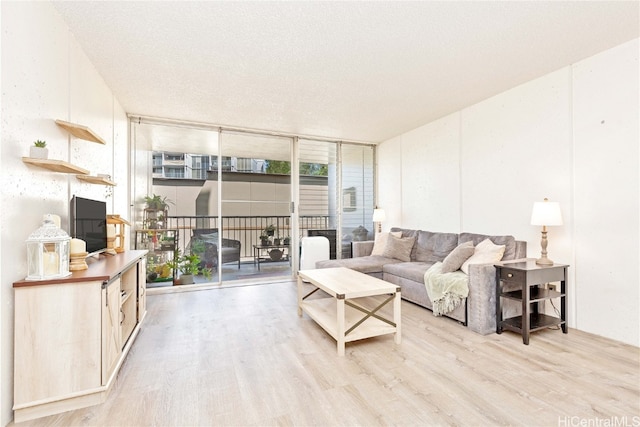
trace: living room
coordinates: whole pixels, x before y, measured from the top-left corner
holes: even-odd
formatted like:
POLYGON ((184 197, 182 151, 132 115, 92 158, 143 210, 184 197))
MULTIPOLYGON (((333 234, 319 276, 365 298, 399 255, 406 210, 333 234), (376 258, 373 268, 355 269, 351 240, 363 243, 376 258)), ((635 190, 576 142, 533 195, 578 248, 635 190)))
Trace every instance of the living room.
MULTIPOLYGON (((585 34, 597 48, 591 54, 538 75, 526 75, 506 89, 484 96, 471 84, 457 89, 478 94, 475 101, 421 120, 381 140, 365 139, 377 144, 377 201, 386 212, 385 231, 394 226, 459 233, 464 231, 512 235, 527 242, 528 257, 540 255, 540 227, 530 224, 531 204, 546 197, 561 204, 564 225, 549 228, 549 258, 569 265, 569 328, 636 347, 640 346, 639 291, 640 191, 638 133, 638 3, 621 2, 611 9, 632 17, 632 36, 623 31, 630 21, 621 19, 619 41, 610 45, 597 45, 599 35, 585 34)), ((25 239, 40 225, 44 213, 58 214, 67 221, 70 195, 107 199, 109 213, 129 212, 131 180, 140 178, 129 176, 129 113, 146 114, 146 111, 127 111, 53 4, 48 2, 1 3, 2 34, 2 146, 0 154, 3 176, 0 246, 1 300, 1 425, 12 420, 13 384, 13 283, 26 275, 25 239), (105 187, 83 183, 72 177, 31 168, 20 161, 36 139, 46 139, 50 157, 79 165, 96 174, 107 174, 118 184, 107 198, 105 187), (85 124, 109 142, 105 146, 72 139, 55 124, 55 118, 85 124)), ((460 69, 453 65, 448 69, 450 73, 473 74, 474 70, 460 69)), ((477 50, 487 41, 478 40, 477 50)), ((240 123, 249 128, 260 124, 240 123)))

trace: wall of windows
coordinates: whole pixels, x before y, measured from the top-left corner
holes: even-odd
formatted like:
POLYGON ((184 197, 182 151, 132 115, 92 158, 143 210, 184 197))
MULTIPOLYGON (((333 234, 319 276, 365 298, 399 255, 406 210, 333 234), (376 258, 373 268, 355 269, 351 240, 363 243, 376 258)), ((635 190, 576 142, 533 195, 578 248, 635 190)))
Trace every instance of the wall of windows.
MULTIPOLYGON (((350 257, 352 241, 373 239, 372 213, 375 205, 374 182, 375 146, 241 131, 183 125, 177 126, 171 123, 135 120, 130 122, 136 174, 152 174, 135 179, 132 191, 134 203, 134 216, 138 219, 144 207, 144 195, 158 194, 174 202, 169 208, 169 217, 183 218, 181 233, 182 246, 187 248, 194 229, 209 228, 219 230, 222 238, 239 241, 242 245, 240 266, 253 264, 253 246, 257 244, 267 221, 275 226, 279 237, 292 239, 291 247, 297 247, 300 238, 320 232, 331 240, 332 256, 339 258, 350 257), (148 162, 146 167, 140 168, 146 158, 148 162)), ((298 255, 297 251, 291 251, 289 266, 283 274, 289 277, 295 271, 298 255)), ((230 280, 233 275, 226 277, 227 265, 221 265, 221 276, 212 279, 230 280)))

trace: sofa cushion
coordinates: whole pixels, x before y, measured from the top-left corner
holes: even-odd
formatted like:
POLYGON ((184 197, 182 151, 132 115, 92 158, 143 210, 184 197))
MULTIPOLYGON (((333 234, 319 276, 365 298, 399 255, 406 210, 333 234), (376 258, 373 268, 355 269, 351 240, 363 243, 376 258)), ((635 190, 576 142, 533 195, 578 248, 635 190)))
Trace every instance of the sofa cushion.
POLYGON ((419 230, 405 229, 397 227, 392 227, 390 231, 393 232, 398 232, 398 231, 402 233, 402 237, 417 237, 418 231, 419 230))
POLYGON ((416 262, 401 262, 403 263, 388 264, 383 267, 384 274, 390 274, 420 283, 424 283, 424 274, 434 263, 416 262))
POLYGON ((382 256, 388 258, 392 258, 407 262, 411 261, 411 255, 413 247, 414 247, 415 239, 414 237, 410 237, 400 238, 396 237, 391 233, 388 237, 382 256))
POLYGON ((460 244, 452 251, 447 255, 442 263, 441 273, 447 273, 456 271, 460 269, 464 262, 472 256, 475 252, 475 248, 473 242, 469 241, 460 244))
POLYGON ((464 232, 460 234, 458 243, 464 243, 462 242, 472 241, 476 247, 479 243, 488 238, 496 245, 505 245, 505 251, 502 257, 502 260, 510 260, 515 259, 516 249, 516 242, 514 237, 509 235, 505 236, 491 236, 479 234, 464 232))
POLYGON ((433 263, 444 260, 444 259, 451 251, 455 249, 458 244, 458 235, 453 233, 446 233, 423 231, 418 231, 417 236, 416 243, 413 250, 411 260, 415 261, 433 263))
MULTIPOLYGON (((399 232, 403 233, 401 237, 414 237, 417 241, 418 230, 409 229, 405 229, 397 227, 392 227, 390 231, 393 232, 399 232)), ((411 259, 415 261, 415 245, 412 250, 411 259)))
POLYGON ((475 248, 474 254, 462 264, 461 269, 464 273, 469 274, 469 264, 481 264, 494 263, 499 261, 502 259, 505 249, 505 245, 496 245, 488 238, 478 244, 475 248))
POLYGON ((346 267, 366 274, 377 273, 382 273, 384 265, 402 262, 396 259, 387 258, 380 256, 367 256, 363 257, 337 260, 325 260, 316 262, 316 268, 323 268, 346 267))
POLYGON ((382 256, 387 242, 390 234, 396 237, 401 237, 402 233, 400 232, 382 232, 376 234, 374 245, 372 250, 371 255, 378 255, 382 256))

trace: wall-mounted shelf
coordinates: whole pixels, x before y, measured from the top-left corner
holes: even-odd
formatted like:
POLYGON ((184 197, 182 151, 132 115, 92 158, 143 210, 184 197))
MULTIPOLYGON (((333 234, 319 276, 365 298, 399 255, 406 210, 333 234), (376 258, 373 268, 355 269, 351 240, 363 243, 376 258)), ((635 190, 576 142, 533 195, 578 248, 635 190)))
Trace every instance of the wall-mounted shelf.
POLYGON ((104 177, 96 176, 86 175, 82 174, 84 175, 76 175, 77 179, 93 184, 97 184, 109 186, 114 186, 118 185, 114 182, 104 177))
MULTIPOLYGON (((54 172, 70 174, 75 174, 78 180, 89 183, 110 186, 116 186, 117 184, 109 179, 99 176, 93 176, 89 175, 89 171, 62 160, 55 160, 26 157, 21 157, 24 163, 46 169, 54 172)), ((56 124, 64 129, 77 138, 106 145, 106 142, 86 126, 72 123, 61 120, 55 120, 56 124)))
POLYGON ((81 139, 106 145, 105 141, 89 128, 85 126, 60 120, 55 120, 55 123, 66 130, 74 136, 81 139))
POLYGON ((60 160, 42 159, 26 157, 22 157, 22 161, 27 164, 43 168, 55 172, 73 174, 79 174, 78 176, 88 175, 89 171, 80 167, 74 165, 70 163, 60 160))

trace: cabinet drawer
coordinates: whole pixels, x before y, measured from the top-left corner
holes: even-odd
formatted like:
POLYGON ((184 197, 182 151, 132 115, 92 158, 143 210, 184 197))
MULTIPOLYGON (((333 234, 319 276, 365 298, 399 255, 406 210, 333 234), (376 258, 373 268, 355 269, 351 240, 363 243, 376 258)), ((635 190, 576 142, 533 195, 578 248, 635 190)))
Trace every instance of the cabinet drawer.
POLYGON ((523 283, 525 280, 526 272, 518 270, 514 270, 502 267, 500 270, 500 280, 512 282, 516 282, 523 283))

